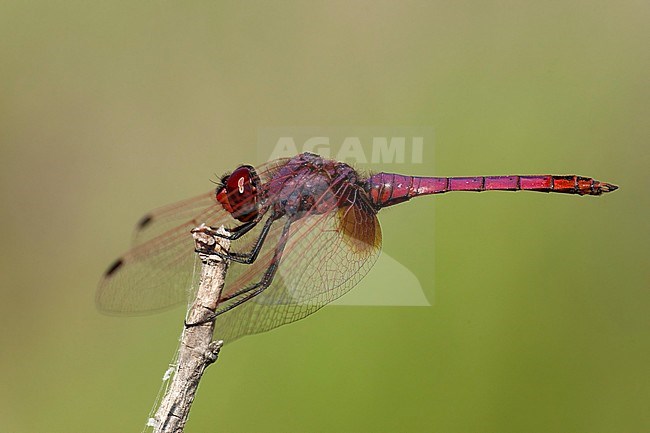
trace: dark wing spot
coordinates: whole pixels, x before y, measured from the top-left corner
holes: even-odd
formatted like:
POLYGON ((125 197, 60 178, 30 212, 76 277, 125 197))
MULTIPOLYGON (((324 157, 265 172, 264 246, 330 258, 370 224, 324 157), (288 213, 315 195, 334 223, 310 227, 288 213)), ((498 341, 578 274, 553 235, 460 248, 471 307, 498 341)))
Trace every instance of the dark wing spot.
POLYGON ((153 218, 151 214, 146 214, 148 215, 143 216, 137 224, 138 229, 142 229, 146 227, 151 222, 153 218))
POLYGON ((108 277, 115 273, 123 264, 123 260, 121 258, 117 260, 107 269, 106 273, 105 271, 105 276, 108 277))

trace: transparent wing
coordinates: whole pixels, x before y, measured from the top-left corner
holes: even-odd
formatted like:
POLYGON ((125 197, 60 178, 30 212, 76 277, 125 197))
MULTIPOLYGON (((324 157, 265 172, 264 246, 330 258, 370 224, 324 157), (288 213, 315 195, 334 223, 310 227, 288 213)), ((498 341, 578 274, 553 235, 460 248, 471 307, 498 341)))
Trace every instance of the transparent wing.
MULTIPOLYGON (((213 227, 224 226, 231 228, 240 224, 217 202, 214 191, 190 199, 154 210, 141 219, 136 227, 134 237, 134 246, 111 265, 101 280, 96 293, 96 305, 102 311, 109 314, 139 314, 158 311, 185 302, 189 294, 196 290, 193 277, 195 256, 191 230, 202 223, 213 227)), ((257 171, 262 182, 266 182, 282 165, 286 160, 275 160, 259 167, 257 171)))
POLYGON ((135 314, 160 310, 186 301, 188 294, 194 290, 193 278, 194 268, 194 242, 190 231, 202 222, 212 226, 229 225, 235 224, 229 214, 218 204, 213 203, 207 207, 199 210, 187 220, 156 236, 141 243, 130 250, 115 262, 104 275, 97 290, 96 301, 98 308, 103 312, 115 314, 135 314))
MULTIPOLYGON (((373 210, 362 201, 356 201, 352 206, 334 209, 326 214, 309 216, 292 223, 288 242, 280 260, 278 271, 271 285, 263 293, 217 317, 215 337, 230 342, 242 336, 262 332, 302 319, 346 293, 362 279, 374 264, 380 252, 381 240, 380 225, 373 210)), ((282 218, 276 222, 258 259, 253 265, 232 264, 227 276, 225 289, 226 293, 232 293, 260 280, 264 272, 272 264, 275 250, 286 219, 282 218)))
MULTIPOLYGON (((154 238, 168 235, 173 231, 191 229, 206 221, 200 219, 206 216, 202 214, 215 205, 222 209, 215 197, 215 191, 213 190, 208 193, 155 209, 142 217, 135 227, 133 235, 133 247, 143 244, 154 238)), ((266 183, 272 176, 276 175, 278 169, 287 162, 289 158, 285 158, 268 162, 256 168, 257 173, 262 183, 266 183)))
POLYGON ((210 210, 213 207, 220 206, 215 197, 215 191, 213 190, 207 193, 179 202, 158 208, 143 216, 136 225, 133 232, 132 247, 136 247, 162 235, 167 235, 175 230, 179 230, 194 224, 190 229, 199 225, 198 218, 205 217, 203 214, 210 210))

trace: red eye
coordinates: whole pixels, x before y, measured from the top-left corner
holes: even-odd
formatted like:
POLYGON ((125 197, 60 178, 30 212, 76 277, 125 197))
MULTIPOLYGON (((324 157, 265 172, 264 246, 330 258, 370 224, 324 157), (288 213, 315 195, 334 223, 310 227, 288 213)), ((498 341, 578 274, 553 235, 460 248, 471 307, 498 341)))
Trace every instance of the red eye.
POLYGON ((249 166, 241 166, 234 171, 225 181, 225 185, 217 191, 217 199, 228 212, 236 219, 243 222, 247 222, 252 220, 258 215, 258 193, 259 179, 253 167, 249 166))
POLYGON ((228 200, 227 196, 226 187, 224 186, 217 190, 216 196, 217 200, 221 203, 225 210, 232 214, 233 210, 228 200))

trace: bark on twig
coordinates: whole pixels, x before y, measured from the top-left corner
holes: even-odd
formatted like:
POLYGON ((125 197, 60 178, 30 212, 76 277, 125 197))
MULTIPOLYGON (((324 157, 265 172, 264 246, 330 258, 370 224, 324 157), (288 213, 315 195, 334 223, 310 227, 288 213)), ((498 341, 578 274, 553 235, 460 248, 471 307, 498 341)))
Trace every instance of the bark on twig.
MULTIPOLYGON (((195 326, 185 326, 181 339, 176 368, 170 385, 156 413, 153 421, 155 433, 179 433, 183 431, 200 380, 206 368, 216 360, 223 341, 212 341, 214 328, 214 320, 209 320, 215 311, 218 299, 224 284, 228 263, 214 253, 225 253, 229 251, 230 244, 228 240, 213 235, 211 229, 203 225, 191 231, 202 262, 200 281, 196 297, 187 315, 186 323, 191 324, 202 323, 195 326)), ((222 226, 219 231, 226 233, 222 226)))

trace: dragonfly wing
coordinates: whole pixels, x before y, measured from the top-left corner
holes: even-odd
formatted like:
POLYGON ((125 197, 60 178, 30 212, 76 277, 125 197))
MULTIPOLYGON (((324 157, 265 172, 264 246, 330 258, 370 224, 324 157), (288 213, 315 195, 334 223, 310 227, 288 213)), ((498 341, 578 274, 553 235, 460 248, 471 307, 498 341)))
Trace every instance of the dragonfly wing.
MULTIPOLYGON (((288 242, 280 261, 278 271, 272 283, 264 292, 218 317, 216 327, 216 337, 228 343, 244 335, 262 332, 302 319, 346 293, 360 281, 374 264, 379 255, 381 243, 381 232, 379 223, 373 210, 360 201, 352 206, 335 210, 324 215, 314 215, 303 218, 292 224, 288 242)), ((263 252, 250 270, 228 276, 226 290, 231 293, 259 280, 272 261, 274 253, 285 219, 274 222, 273 232, 263 252)))
POLYGON ((215 190, 208 193, 155 209, 142 217, 134 229, 132 247, 140 245, 176 229, 180 226, 188 227, 192 228, 197 226, 201 223, 200 218, 205 218, 204 214, 212 210, 214 206, 220 206, 216 199, 215 190))
POLYGON ((233 218, 218 204, 206 202, 203 208, 195 208, 182 220, 176 220, 175 225, 168 229, 172 218, 163 218, 159 221, 153 219, 146 240, 140 239, 135 246, 111 265, 100 282, 96 295, 96 304, 101 311, 111 314, 135 314, 158 311, 186 301, 188 296, 197 288, 194 284, 194 243, 191 230, 202 223, 213 226, 219 226, 223 224, 233 224, 233 218), (158 233, 156 236, 149 238, 153 233, 158 233))
MULTIPOLYGON (((213 227, 225 226, 231 228, 240 225, 218 202, 214 190, 202 195, 156 209, 144 216, 136 226, 132 248, 109 267, 99 284, 96 294, 96 304, 101 311, 111 314, 141 314, 165 309, 184 302, 197 288, 194 279, 195 263, 194 242, 190 232, 194 228, 203 223, 213 227)), ((262 165, 256 170, 263 183, 274 175, 286 160, 280 159, 262 165)))
MULTIPOLYGON (((158 208, 144 215, 136 225, 133 236, 133 246, 138 246, 152 239, 166 234, 171 230, 176 230, 180 224, 191 229, 206 221, 204 213, 213 211, 213 206, 220 206, 216 199, 215 189, 207 193, 175 203, 158 208)), ((268 162, 257 167, 256 171, 262 183, 267 182, 288 159, 284 158, 268 162)))

